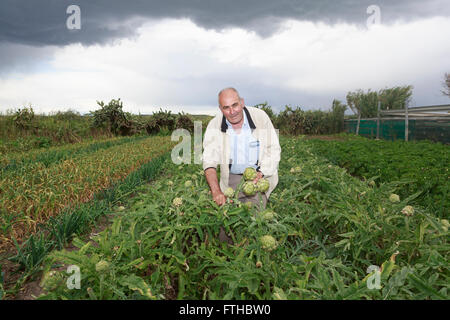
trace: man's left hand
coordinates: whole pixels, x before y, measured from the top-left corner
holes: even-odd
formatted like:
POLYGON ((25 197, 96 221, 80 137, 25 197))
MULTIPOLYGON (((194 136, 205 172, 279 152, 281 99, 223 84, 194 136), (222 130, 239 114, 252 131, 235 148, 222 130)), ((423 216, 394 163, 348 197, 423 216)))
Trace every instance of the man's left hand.
POLYGON ((256 178, 252 181, 255 183, 257 183, 259 179, 263 178, 264 175, 260 172, 257 172, 256 178))

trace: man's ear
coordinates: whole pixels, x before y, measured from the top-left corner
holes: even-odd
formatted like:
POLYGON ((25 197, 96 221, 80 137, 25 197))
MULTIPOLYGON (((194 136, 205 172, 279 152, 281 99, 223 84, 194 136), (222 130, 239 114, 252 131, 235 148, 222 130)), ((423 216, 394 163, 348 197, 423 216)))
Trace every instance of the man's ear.
POLYGON ((245 103, 243 98, 240 98, 241 102, 242 105, 245 106, 245 103))

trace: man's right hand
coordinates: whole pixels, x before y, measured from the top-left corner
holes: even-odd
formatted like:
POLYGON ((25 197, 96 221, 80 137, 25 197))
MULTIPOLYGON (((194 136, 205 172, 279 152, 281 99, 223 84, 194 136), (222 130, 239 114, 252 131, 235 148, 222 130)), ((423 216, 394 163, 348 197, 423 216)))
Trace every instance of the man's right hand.
POLYGON ((220 191, 221 192, 217 192, 213 194, 212 195, 213 199, 216 203, 216 204, 220 206, 224 204, 226 202, 226 198, 224 194, 220 191))

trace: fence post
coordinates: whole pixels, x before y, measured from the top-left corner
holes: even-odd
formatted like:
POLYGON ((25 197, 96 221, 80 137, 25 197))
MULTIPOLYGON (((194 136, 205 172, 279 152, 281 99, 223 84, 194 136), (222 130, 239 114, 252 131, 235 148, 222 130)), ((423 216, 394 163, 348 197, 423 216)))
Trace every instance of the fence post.
POLYGON ((360 120, 361 116, 360 112, 358 112, 357 126, 356 131, 356 135, 360 135, 359 134, 360 120))
POLYGON ((376 139, 379 139, 379 135, 380 123, 380 108, 381 102, 379 101, 378 100, 377 116, 377 124, 376 139))
POLYGON ((408 130, 409 132, 408 123, 409 123, 408 118, 408 107, 406 103, 405 104, 405 141, 408 141, 408 130))

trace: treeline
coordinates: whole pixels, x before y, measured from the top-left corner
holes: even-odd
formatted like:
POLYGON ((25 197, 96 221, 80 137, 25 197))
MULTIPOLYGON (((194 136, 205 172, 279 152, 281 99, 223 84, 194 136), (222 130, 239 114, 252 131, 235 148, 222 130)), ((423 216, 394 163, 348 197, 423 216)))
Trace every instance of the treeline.
POLYGON ((352 118, 356 117, 365 118, 377 117, 378 102, 382 110, 402 109, 410 103, 413 86, 398 87, 387 88, 376 91, 369 89, 366 93, 361 89, 348 92, 346 98, 347 105, 336 99, 332 102, 331 110, 327 111, 315 110, 303 110, 298 106, 294 108, 287 106, 277 114, 273 111, 271 106, 266 102, 255 106, 263 110, 268 114, 276 128, 280 130, 280 133, 293 135, 304 134, 330 134, 339 133, 344 130, 344 118, 352 118), (353 112, 355 116, 344 116, 348 106, 353 112))
MULTIPOLYGON (((36 115, 31 107, 23 108, 0 117, 0 153, 15 151, 27 151, 32 149, 77 142, 86 140, 107 138, 115 136, 148 135, 168 135, 178 128, 184 128, 193 133, 195 119, 202 121, 204 130, 211 116, 195 116, 183 113, 173 114, 169 111, 161 109, 151 115, 135 115, 123 111, 123 103, 120 99, 113 99, 107 104, 102 101, 97 101, 98 109, 86 115, 71 110, 50 115, 36 115)), ((392 109, 400 109, 409 103, 412 93, 412 86, 385 88, 377 92, 369 89, 366 93, 361 89, 348 93, 346 97, 347 106, 335 98, 329 111, 315 110, 303 110, 299 107, 285 106, 284 110, 276 114, 267 102, 254 106, 266 111, 276 128, 283 134, 293 135, 304 134, 330 134, 342 132, 344 128, 344 115, 348 106, 354 113, 354 117, 365 118, 375 117, 377 113, 378 101, 381 101, 381 110, 392 109)))
POLYGON ((33 107, 25 107, 0 116, 0 153, 29 151, 29 150, 85 141, 86 140, 110 138, 116 136, 149 135, 170 135, 174 129, 183 128, 193 132, 194 120, 200 120, 205 124, 209 118, 205 116, 192 116, 184 113, 174 114, 169 111, 161 110, 150 115, 135 115, 123 111, 123 102, 119 99, 114 99, 107 103, 97 101, 99 108, 85 115, 72 110, 46 115, 35 114, 33 107))
POLYGON ((265 111, 270 118, 275 128, 279 129, 281 134, 295 135, 304 134, 330 134, 342 132, 344 128, 344 114, 347 107, 340 101, 335 99, 332 103, 331 111, 313 110, 303 110, 298 106, 294 108, 285 105, 285 109, 276 114, 266 102, 255 106, 265 111))

